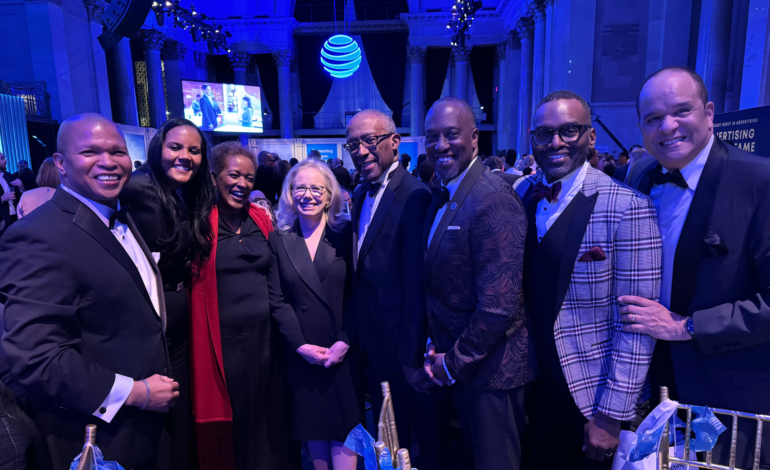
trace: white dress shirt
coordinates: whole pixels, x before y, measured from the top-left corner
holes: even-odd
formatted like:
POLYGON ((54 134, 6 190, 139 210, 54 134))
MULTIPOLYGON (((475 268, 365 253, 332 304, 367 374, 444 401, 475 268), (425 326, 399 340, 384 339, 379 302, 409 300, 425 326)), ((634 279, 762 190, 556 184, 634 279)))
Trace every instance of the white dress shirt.
POLYGON ((523 176, 523 172, 519 170, 518 170, 514 167, 510 167, 509 169, 505 171, 505 173, 519 176, 523 176))
MULTIPOLYGON (((663 247, 662 256, 661 305, 670 308, 674 259, 680 235, 691 205, 693 197, 714 142, 714 135, 697 157, 680 171, 688 185, 688 189, 684 189, 672 183, 667 183, 663 185, 656 185, 652 187, 649 195, 656 209, 663 247)), ((665 168, 661 170, 664 174, 668 172, 665 168)), ((674 312, 682 315, 688 312, 674 312)))
POLYGON ((430 246, 431 241, 441 219, 463 179, 471 167, 479 157, 474 157, 474 158, 464 171, 445 185, 450 194, 449 200, 437 212, 430 231, 428 241, 428 246, 430 246))
MULTIPOLYGON (((116 220, 114 228, 110 230, 134 263, 139 273, 157 314, 159 315, 159 296, 157 286, 157 280, 151 265, 129 227, 116 220)), ((125 402, 131 392, 134 382, 132 378, 116 374, 113 386, 108 395, 93 415, 109 423, 114 417, 125 402), (107 410, 103 413, 99 412, 103 409, 107 410)), ((109 219, 116 211, 109 207, 84 197, 62 184, 61 188, 77 199, 94 212, 105 225, 109 228, 109 219)), ((118 211, 120 206, 118 201, 118 211)))
MULTIPOLYGON (((540 242, 547 232, 568 206, 574 198, 582 189, 586 174, 590 165, 587 161, 583 165, 557 181, 561 183, 561 187, 558 197, 550 202, 543 198, 538 203, 536 213, 536 224, 538 240, 540 242)), ((544 180, 543 184, 548 184, 544 180)))
POLYGON ((377 183, 381 183, 382 185, 376 195, 372 198, 367 192, 361 210, 359 224, 359 234, 357 251, 358 249, 359 253, 374 215, 381 199, 389 182, 388 176, 391 172, 395 171, 400 164, 398 160, 392 164, 390 168, 383 172, 376 181, 377 183))
MULTIPOLYGON (((4 177, 4 172, 0 172, 0 186, 2 186, 5 195, 5 193, 7 193, 12 190, 7 182, 4 177)), ((13 201, 9 200, 8 202, 9 208, 9 214, 12 215, 16 215, 16 211, 14 206, 13 201)))

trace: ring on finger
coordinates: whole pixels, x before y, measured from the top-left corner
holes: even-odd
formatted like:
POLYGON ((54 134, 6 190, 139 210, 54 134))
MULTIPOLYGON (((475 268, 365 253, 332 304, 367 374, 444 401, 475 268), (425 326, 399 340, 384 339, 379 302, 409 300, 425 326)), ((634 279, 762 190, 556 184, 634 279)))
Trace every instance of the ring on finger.
POLYGON ((632 323, 636 323, 635 320, 635 314, 632 314, 632 323))

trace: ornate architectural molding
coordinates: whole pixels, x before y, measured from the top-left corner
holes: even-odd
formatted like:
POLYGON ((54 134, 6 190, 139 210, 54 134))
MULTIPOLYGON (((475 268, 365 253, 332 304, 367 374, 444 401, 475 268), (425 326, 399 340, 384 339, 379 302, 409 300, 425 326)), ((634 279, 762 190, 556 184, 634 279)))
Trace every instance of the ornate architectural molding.
POLYGON ((452 58, 454 62, 469 62, 471 53, 472 46, 453 46, 452 49, 452 58))
POLYGON ((204 70, 208 69, 208 54, 203 52, 194 51, 194 59, 196 68, 204 70))
MULTIPOLYGON (((401 20, 408 22, 422 22, 427 21, 448 22, 451 17, 451 12, 420 12, 418 13, 403 13, 399 16, 401 20)), ((498 12, 488 11, 480 11, 475 12, 474 21, 481 19, 499 18, 498 12)))
POLYGON ((160 31, 154 30, 144 30, 144 29, 139 32, 143 47, 147 51, 153 51, 160 52, 164 43, 165 37, 160 31))
POLYGON ((227 55, 233 69, 247 69, 250 61, 250 54, 247 52, 234 52, 227 55))
POLYGON ((506 58, 506 54, 507 48, 510 46, 511 40, 508 38, 503 41, 497 44, 495 52, 498 60, 503 60, 506 58))
POLYGON ((427 47, 417 46, 407 46, 407 57, 410 63, 424 63, 426 56, 427 51, 427 47))
POLYGON ((293 52, 290 50, 280 50, 276 51, 272 51, 271 53, 278 67, 290 67, 293 59, 293 52))
POLYGON ((86 7, 87 12, 92 22, 96 23, 101 24, 101 17, 105 9, 108 4, 105 0, 82 0, 86 7))
MULTIPOLYGON (((354 22, 347 34, 354 34, 366 32, 397 31, 407 31, 408 27, 399 20, 381 20, 379 21, 354 22)), ((300 23, 294 31, 294 35, 301 34, 334 33, 335 27, 334 22, 319 22, 315 23, 300 23)))
POLYGON ((181 42, 168 40, 164 42, 164 46, 162 50, 162 58, 165 60, 185 60, 188 50, 187 46, 181 42))
POLYGON ((509 40, 507 41, 508 45, 511 49, 521 49, 521 39, 519 33, 515 30, 511 30, 513 31, 509 31, 509 40))
POLYGON ((519 35, 522 41, 530 40, 532 35, 534 31, 534 21, 532 17, 521 17, 517 22, 515 28, 519 35))
POLYGON ((534 21, 542 21, 545 19, 545 15, 546 5, 544 1, 540 0, 537 0, 530 4, 528 9, 528 13, 533 17, 534 21))

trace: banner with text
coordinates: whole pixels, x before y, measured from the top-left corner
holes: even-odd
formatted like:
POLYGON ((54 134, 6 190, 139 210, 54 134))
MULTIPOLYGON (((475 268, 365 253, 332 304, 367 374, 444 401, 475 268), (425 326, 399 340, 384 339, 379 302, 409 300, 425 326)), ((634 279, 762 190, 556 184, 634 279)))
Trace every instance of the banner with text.
POLYGON ((742 150, 770 158, 770 105, 733 112, 714 115, 714 134, 725 142, 729 141, 742 150))

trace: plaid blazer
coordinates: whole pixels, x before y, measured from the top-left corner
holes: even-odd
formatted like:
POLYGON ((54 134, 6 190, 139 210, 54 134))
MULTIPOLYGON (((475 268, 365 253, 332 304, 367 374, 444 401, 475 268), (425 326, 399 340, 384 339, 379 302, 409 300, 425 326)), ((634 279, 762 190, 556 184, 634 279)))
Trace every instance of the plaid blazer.
MULTIPOLYGON (((589 420, 597 411, 618 420, 629 421, 634 417, 636 405, 645 382, 656 339, 643 334, 623 332, 620 320, 618 296, 633 295, 658 301, 660 294, 662 247, 655 209, 650 199, 593 168, 589 168, 581 191, 587 198, 596 196, 596 201, 575 261, 565 298, 554 326, 555 341, 562 368, 570 391, 581 413, 589 420), (584 254, 595 247, 601 248, 607 259, 599 261, 578 261, 584 254)), ((542 171, 515 182, 514 188, 524 201, 529 201, 529 192, 535 183, 544 179, 542 171)))

